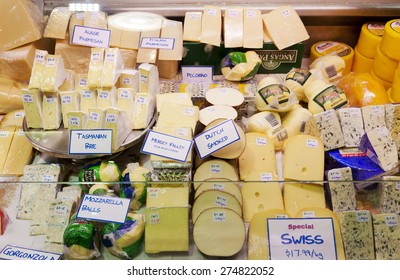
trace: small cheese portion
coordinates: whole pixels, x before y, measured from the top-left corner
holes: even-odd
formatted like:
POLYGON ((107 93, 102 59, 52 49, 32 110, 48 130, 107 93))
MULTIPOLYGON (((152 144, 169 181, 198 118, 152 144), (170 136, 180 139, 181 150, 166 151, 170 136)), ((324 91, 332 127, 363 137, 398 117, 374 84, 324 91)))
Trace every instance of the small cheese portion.
POLYGON ((386 126, 378 127, 374 129, 367 131, 362 138, 360 142, 360 151, 366 153, 369 158, 374 162, 380 166, 384 171, 388 171, 398 165, 399 161, 397 152, 397 148, 386 126))
POLYGON ((336 213, 339 219, 342 235, 346 258, 348 260, 371 260, 375 259, 374 245, 373 234, 372 219, 371 214, 368 210, 356 210, 350 211, 340 212, 336 213))
POLYGON ((400 176, 383 176, 381 182, 379 182, 379 208, 382 213, 393 213, 400 214, 400 176))
POLYGON ((324 189, 322 185, 316 184, 304 183, 284 182, 283 195, 284 200, 285 210, 289 215, 290 217, 294 217, 302 208, 309 207, 326 208, 324 189))
POLYGON ((88 88, 88 83, 87 74, 76 74, 75 77, 75 89, 77 92, 81 92, 83 90, 87 90, 88 88))
POLYGON ((262 15, 264 24, 273 42, 277 47, 280 50, 284 49, 293 45, 304 41, 309 39, 310 37, 303 23, 295 10, 290 6, 281 6, 266 14, 262 15))
POLYGON ((163 104, 166 103, 170 103, 193 106, 193 104, 190 93, 184 92, 180 93, 164 93, 156 95, 156 106, 158 114, 161 110, 163 104))
POLYGON ((229 163, 225 160, 219 159, 213 159, 205 162, 198 166, 194 173, 193 178, 193 184, 195 191, 199 187, 202 182, 206 180, 219 181, 222 179, 221 181, 225 181, 227 179, 233 181, 238 181, 239 177, 238 172, 234 166, 229 163))
POLYGON ((91 52, 90 59, 88 74, 88 85, 89 89, 99 88, 101 87, 101 83, 103 72, 104 53, 104 49, 100 48, 91 48, 91 52))
POLYGON ((97 108, 97 94, 96 90, 92 90, 86 89, 88 90, 82 90, 80 93, 80 110, 86 112, 88 112, 90 108, 97 108))
POLYGON ((134 102, 132 119, 131 124, 131 129, 142 129, 146 128, 149 124, 154 114, 155 108, 155 101, 152 95, 148 93, 136 93, 134 97, 134 102))
POLYGON ((381 214, 372 214, 373 226, 374 243, 376 260, 400 260, 400 235, 399 214, 383 213, 381 214))
POLYGON ((160 49, 158 53, 158 60, 166 60, 181 61, 183 52, 183 31, 182 22, 178 21, 168 20, 164 20, 163 25, 160 36, 162 38, 167 38, 174 39, 174 43, 171 49, 160 49))
POLYGON ((43 77, 46 59, 47 54, 49 53, 45 50, 40 50, 36 49, 35 51, 35 55, 34 59, 28 88, 33 89, 39 89, 41 88, 41 84, 43 77))
POLYGON ((397 147, 398 151, 400 151, 400 105, 398 104, 387 104, 385 105, 386 125, 397 147))
POLYGON ((118 80, 119 76, 121 72, 124 68, 124 62, 121 55, 119 48, 108 48, 105 50, 103 68, 101 83, 101 87, 104 88, 109 88, 114 87, 114 86, 118 80))
POLYGON ((371 105, 369 106, 365 106, 361 108, 364 125, 365 132, 367 132, 373 129, 380 127, 386 126, 385 115, 385 105, 371 105))
POLYGON ((328 178, 328 185, 330 197, 332 205, 332 209, 334 212, 338 212, 356 209, 356 192, 353 180, 352 172, 350 167, 345 167, 343 168, 329 169, 327 176, 328 178))
POLYGON ((20 109, 18 110, 12 111, 8 113, 1 119, 0 124, 0 128, 6 127, 9 126, 22 126, 25 115, 25 113, 24 109, 20 109))
POLYGON ((58 92, 51 94, 48 93, 44 94, 43 99, 43 129, 46 130, 54 130, 59 128, 61 124, 62 118, 62 113, 61 106, 60 97, 58 92))
POLYGON ((80 111, 69 111, 67 114, 67 118, 68 126, 69 130, 83 129, 86 128, 87 118, 87 113, 80 111))
POLYGON ((134 105, 134 101, 135 91, 133 88, 118 88, 117 93, 117 100, 116 107, 124 111, 128 114, 130 122, 132 121, 134 105))
POLYGON ((16 127, 14 126, 9 126, 0 129, 0 174, 1 174, 7 157, 12 141, 16 127))
POLYGON ((324 173, 324 147, 322 141, 316 137, 308 135, 300 135, 300 134, 290 138, 285 142, 283 150, 283 179, 288 180, 294 180, 315 181, 316 184, 322 184, 324 173), (312 158, 312 161, 308 160, 312 158))
POLYGON ((61 84, 58 90, 61 91, 74 91, 75 89, 75 75, 76 75, 75 71, 68 69, 66 69, 66 78, 63 83, 64 84, 61 84))
POLYGON ((164 103, 159 114, 157 122, 157 126, 167 126, 187 127, 191 128, 192 132, 194 134, 197 123, 199 119, 199 107, 197 106, 184 105, 172 103, 164 103))
POLYGON ((337 110, 341 128, 343 133, 344 141, 344 146, 349 148, 352 147, 358 147, 360 143, 361 139, 365 132, 364 129, 363 120, 361 110, 362 109, 355 107, 351 108, 341 108, 337 110))
POLYGON ((243 8, 227 8, 224 13, 224 46, 230 48, 243 47, 243 8))
POLYGON ((60 55, 47 55, 42 79, 41 84, 41 90, 44 92, 54 92, 58 90, 58 89, 63 83, 67 76, 64 66, 63 60, 60 55))
POLYGON ((22 97, 23 105, 25 113, 26 121, 28 128, 42 128, 43 126, 42 117, 43 113, 42 106, 42 94, 40 90, 36 89, 23 89, 22 92, 22 97))
POLYGON ((243 14, 243 47, 245 48, 258 49, 263 47, 263 23, 261 13, 261 11, 256 9, 244 9, 243 14))
POLYGON ((135 93, 138 92, 139 92, 139 71, 135 69, 126 69, 122 70, 120 75, 118 84, 119 88, 131 88, 133 89, 135 93))
POLYGON ((160 35, 161 25, 158 29, 158 27, 153 29, 142 31, 140 33, 140 43, 137 56, 137 62, 140 63, 156 63, 157 60, 158 50, 157 48, 150 48, 153 46, 145 46, 147 45, 142 42, 146 38, 159 38, 160 35))
POLYGON ((185 15, 183 27, 183 40, 186 41, 199 42, 201 37, 202 29, 202 12, 186 12, 185 15))
POLYGON ((125 112, 115 108, 107 108, 105 115, 105 122, 104 129, 112 129, 112 147, 114 151, 119 149, 127 137, 131 133, 131 129, 128 114, 125 112))
POLYGON ((221 191, 226 192, 234 196, 238 201, 240 205, 243 205, 243 197, 239 187, 238 188, 237 182, 234 182, 228 179, 223 179, 218 178, 218 182, 214 182, 212 178, 210 181, 206 180, 198 186, 197 190, 196 188, 194 199, 195 199, 201 194, 206 191, 211 190, 217 190, 221 191))
POLYGON ((199 120, 202 124, 206 126, 218 119, 230 119, 235 121, 237 119, 238 115, 238 111, 233 107, 225 105, 211 105, 213 106, 208 106, 204 108, 199 111, 199 120))
POLYGON ((48 38, 65 39, 66 37, 66 33, 69 26, 69 21, 72 14, 71 10, 67 7, 55 7, 51 12, 48 21, 44 30, 44 32, 43 37, 48 38))
POLYGON ((75 111, 79 111, 80 109, 80 95, 75 91, 64 91, 59 93, 61 101, 61 107, 63 119, 64 128, 68 128, 68 123, 69 125, 68 119, 68 115, 67 117, 68 112, 75 111))
POLYGON ((265 210, 276 209, 284 210, 284 203, 281 188, 277 176, 273 177, 270 173, 257 172, 253 172, 247 176, 246 180, 243 184, 241 191, 243 198, 243 217, 245 222, 250 222, 253 216, 257 213, 265 210))
POLYGON ((217 6, 205 6, 204 8, 202 20, 202 32, 200 38, 200 42, 203 43, 219 47, 221 43, 222 21, 221 8, 217 6))
POLYGON ((88 111, 88 119, 86 123, 86 129, 100 129, 104 128, 105 122, 105 111, 104 109, 94 108, 89 108, 88 111))
POLYGON ((2 172, 3 175, 22 175, 25 165, 29 164, 32 158, 33 148, 30 142, 21 128, 17 128, 6 159, 2 172))
POLYGON ((139 75, 139 92, 142 93, 148 93, 155 98, 156 95, 160 93, 159 76, 159 74, 157 66, 147 63, 143 63, 138 66, 139 75))
POLYGON ((117 101, 117 89, 114 87, 110 88, 101 88, 97 89, 97 97, 96 104, 97 108, 106 109, 112 107, 116 107, 117 101))

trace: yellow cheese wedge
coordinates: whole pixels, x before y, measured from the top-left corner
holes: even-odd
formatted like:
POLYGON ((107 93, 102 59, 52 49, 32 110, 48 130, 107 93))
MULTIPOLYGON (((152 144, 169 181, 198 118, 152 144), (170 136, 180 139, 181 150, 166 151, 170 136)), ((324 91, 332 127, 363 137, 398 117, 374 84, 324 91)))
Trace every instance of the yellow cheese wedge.
POLYGON ((103 72, 104 50, 105 49, 99 48, 91 48, 90 62, 89 66, 88 77, 88 85, 89 89, 100 88, 101 86, 101 81, 103 72))
POLYGON ((100 129, 104 128, 105 122, 105 110, 97 108, 89 108, 88 111, 88 119, 86 123, 86 129, 100 129))
POLYGON ((91 90, 87 89, 85 90, 81 90, 80 95, 80 110, 86 112, 88 112, 90 108, 97 108, 97 94, 96 90, 91 90))
POLYGON ((35 55, 34 59, 30 78, 29 83, 29 88, 39 89, 41 88, 41 84, 43 77, 46 59, 47 54, 49 53, 45 50, 40 50, 36 49, 35 51, 35 55))
POLYGON ((68 26, 69 26, 69 21, 72 13, 70 9, 66 7, 56 7, 51 11, 49 19, 44 30, 44 34, 43 37, 50 38, 52 38, 65 39, 68 26))
POLYGON ((43 129, 48 130, 54 130, 59 128, 61 124, 62 118, 62 113, 60 97, 58 92, 52 94, 46 93, 43 97, 43 129))
POLYGON ((9 150, 5 164, 3 168, 2 174, 7 175, 23 175, 23 170, 25 165, 29 164, 32 158, 33 148, 31 144, 25 135, 24 131, 20 128, 17 128, 15 132, 14 137, 9 150))
POLYGON ((64 128, 68 128, 68 115, 67 117, 68 112, 75 111, 79 111, 80 109, 80 95, 75 91, 64 91, 59 93, 60 95, 61 103, 61 107, 63 119, 64 128))
POLYGON ((1 128, 0 131, 0 174, 1 174, 7 157, 12 141, 16 127, 14 126, 7 126, 9 127, 1 128))

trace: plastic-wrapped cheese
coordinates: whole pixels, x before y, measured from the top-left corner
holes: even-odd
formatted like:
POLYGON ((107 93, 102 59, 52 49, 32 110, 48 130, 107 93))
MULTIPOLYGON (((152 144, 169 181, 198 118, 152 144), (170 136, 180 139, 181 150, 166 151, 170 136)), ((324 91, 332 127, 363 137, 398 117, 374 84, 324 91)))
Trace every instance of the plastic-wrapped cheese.
POLYGON ((246 132, 254 132, 267 133, 269 130, 274 129, 280 126, 281 124, 281 119, 280 115, 276 112, 266 111, 262 111, 264 112, 260 112, 256 113, 248 118, 242 117, 242 122, 244 123, 246 132))
POLYGON ((104 196, 105 195, 108 193, 109 189, 105 184, 96 184, 89 188, 89 194, 104 196))
POLYGON ((122 175, 124 182, 122 185, 120 195, 122 197, 131 198, 130 209, 135 210, 139 209, 143 205, 145 204, 146 198, 146 190, 148 186, 148 182, 150 181, 150 170, 142 166, 138 163, 129 163, 126 168, 122 173, 122 175))
POLYGON ((306 87, 306 84, 310 84, 312 81, 316 79, 316 75, 313 75, 312 72, 307 69, 301 68, 293 68, 292 70, 288 72, 285 78, 283 85, 287 86, 290 90, 290 91, 295 93, 297 97, 298 100, 301 101, 308 102, 308 99, 304 92, 304 88, 306 87))
MULTIPOLYGON (((112 161, 101 161, 93 164, 88 164, 80 171, 79 176, 79 182, 87 182, 91 183, 96 182, 104 182, 104 184, 111 187, 114 183, 119 181, 121 177, 120 171, 117 165, 112 161)), ((87 184, 83 184, 82 187, 85 193, 88 193, 91 186, 87 184)))

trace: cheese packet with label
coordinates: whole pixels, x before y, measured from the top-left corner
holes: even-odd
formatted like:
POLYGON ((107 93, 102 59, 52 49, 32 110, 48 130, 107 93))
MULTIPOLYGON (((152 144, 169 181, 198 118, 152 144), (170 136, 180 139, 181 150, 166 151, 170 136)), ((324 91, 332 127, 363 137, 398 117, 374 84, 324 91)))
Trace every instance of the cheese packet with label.
POLYGON ((121 178, 121 174, 118 166, 112 161, 100 161, 95 163, 86 165, 79 173, 79 182, 89 182, 86 184, 82 184, 81 187, 85 193, 89 193, 91 186, 98 182, 104 182, 105 185, 109 187, 114 185, 116 181, 119 182, 121 178))
POLYGON ((131 198, 130 209, 134 210, 138 210, 145 204, 146 200, 147 189, 150 181, 151 173, 147 168, 140 166, 140 164, 136 162, 137 163, 129 163, 124 171, 122 172, 123 182, 121 185, 120 196, 126 198, 131 198))

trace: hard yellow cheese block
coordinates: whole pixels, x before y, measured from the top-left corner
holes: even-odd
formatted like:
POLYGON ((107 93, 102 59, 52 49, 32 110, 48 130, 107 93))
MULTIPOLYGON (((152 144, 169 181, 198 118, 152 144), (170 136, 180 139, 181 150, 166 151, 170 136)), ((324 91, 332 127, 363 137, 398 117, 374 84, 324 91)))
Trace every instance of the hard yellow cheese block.
POLYGON ((202 29, 202 13, 200 12, 186 12, 185 15, 183 27, 183 40, 188 41, 200 42, 200 38, 202 29))
POLYGON ((81 96, 80 101, 80 110, 86 112, 88 112, 90 108, 97 108, 97 94, 96 90, 92 90, 86 89, 85 90, 81 90, 80 95, 81 96))
POLYGON ((108 108, 112 107, 116 107, 117 101, 117 91, 115 87, 111 87, 113 88, 101 88, 97 89, 97 97, 96 104, 97 108, 107 109, 108 108))
POLYGON ((157 66, 147 63, 143 63, 138 67, 139 75, 139 92, 142 93, 148 93, 155 98, 155 97, 160 91, 159 78, 159 74, 157 66))
POLYGON ((182 22, 170 20, 165 20, 162 28, 160 38, 170 38, 174 39, 173 49, 160 49, 158 55, 158 60, 174 60, 178 61, 182 60, 183 48, 183 31, 182 22))
POLYGON ((243 47, 243 8, 226 8, 224 15, 224 47, 243 47))
POLYGON ((161 110, 163 104, 166 103, 172 103, 192 106, 193 104, 191 97, 189 93, 184 92, 182 93, 165 93, 156 95, 156 106, 158 114, 161 110))
POLYGON ((155 108, 155 102, 154 98, 151 94, 147 93, 136 93, 134 97, 134 103, 132 119, 131 124, 131 129, 142 129, 146 128, 149 124, 153 116, 155 108))
POLYGON ((48 93, 43 96, 43 129, 48 130, 54 130, 59 128, 61 123, 62 117, 62 113, 61 106, 60 97, 58 92, 51 94, 48 93))
MULTIPOLYGON (((155 63, 157 59, 158 52, 158 48, 143 48, 140 44, 139 47, 137 57, 137 62, 140 63, 155 63)), ((143 31, 140 34, 140 41, 142 44, 143 38, 159 38, 160 34, 161 26, 158 28, 154 28, 156 29, 143 31)))
POLYGON ((88 75, 88 85, 89 89, 100 88, 101 86, 101 81, 103 72, 104 50, 105 49, 99 48, 91 48, 91 52, 90 59, 88 75))
POLYGON ((44 30, 44 32, 43 36, 48 38, 52 38, 65 39, 68 26, 69 26, 69 21, 72 13, 70 9, 66 7, 56 7, 51 11, 49 19, 44 30))
POLYGON ((70 130, 75 129, 82 129, 86 128, 87 117, 87 113, 80 111, 69 111, 67 114, 67 119, 68 127, 70 130))
POLYGON ((42 117, 43 113, 42 108, 42 93, 37 89, 33 89, 31 90, 27 89, 23 89, 22 92, 22 96, 23 104, 25 112, 27 126, 30 128, 42 128, 43 126, 42 117))
POLYGON ((0 129, 0 174, 1 174, 10 148, 16 127, 14 126, 9 126, 0 129))
POLYGON ((75 71, 68 69, 66 69, 66 78, 63 83, 62 83, 58 89, 60 91, 71 91, 75 90, 75 87, 76 75, 75 71))
POLYGON ((124 67, 124 63, 121 54, 120 50, 117 48, 109 48, 105 50, 103 69, 102 77, 101 82, 101 86, 104 88, 109 88, 113 87, 116 83, 119 77, 120 73, 124 67))
POLYGON ((202 18, 202 23, 200 41, 203 43, 219 47, 221 43, 222 18, 221 12, 221 8, 217 6, 205 6, 202 18))
POLYGON ((67 77, 67 74, 65 70, 63 61, 60 55, 47 55, 45 64, 44 68, 43 77, 41 83, 41 90, 44 92, 53 92, 57 91, 67 77))
POLYGON ((17 126, 22 126, 23 121, 25 116, 25 112, 24 109, 20 109, 18 110, 12 111, 8 113, 1 119, 0 124, 0 128, 16 125, 17 126))
POLYGON ((59 93, 60 95, 61 103, 61 107, 63 119, 64 128, 68 128, 68 118, 67 113, 73 111, 79 111, 80 109, 80 95, 75 91, 64 91, 59 93))
POLYGON ((117 150, 122 145, 124 141, 131 132, 129 118, 126 112, 120 110, 116 108, 107 108, 105 115, 105 122, 104 129, 112 129, 112 146, 113 150, 117 150))
POLYGON ((243 14, 243 48, 263 48, 263 23, 260 10, 252 9, 244 9, 243 14))
POLYGON ((199 118, 199 110, 198 106, 183 105, 179 104, 170 103, 166 103, 162 105, 162 106, 157 123, 157 126, 168 126, 187 127, 191 128, 193 133, 195 132, 196 125, 199 118))
POLYGON ((104 128, 105 122, 105 110, 97 108, 89 108, 88 111, 88 118, 85 129, 99 129, 104 128))
POLYGON ((135 90, 132 88, 118 88, 117 93, 117 100, 116 107, 124 111, 128 114, 130 122, 132 121, 133 112, 134 104, 134 100, 135 90))

